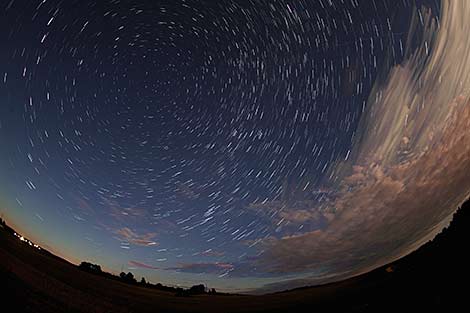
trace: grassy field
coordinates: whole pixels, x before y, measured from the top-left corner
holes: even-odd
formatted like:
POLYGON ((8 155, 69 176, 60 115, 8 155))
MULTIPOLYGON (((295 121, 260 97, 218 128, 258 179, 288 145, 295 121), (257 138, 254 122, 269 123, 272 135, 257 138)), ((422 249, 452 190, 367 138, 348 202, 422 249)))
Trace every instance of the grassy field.
POLYGON ((322 288, 315 292, 258 296, 232 295, 201 295, 186 297, 176 297, 174 293, 166 292, 128 284, 118 281, 105 278, 81 271, 76 266, 56 257, 48 255, 27 245, 3 230, 0 230, 0 271, 4 283, 8 284, 6 299, 16 306, 18 311, 43 312, 254 312, 258 311, 281 312, 316 302, 320 303, 334 296, 336 288, 322 288))
POLYGON ((459 280, 466 281, 469 271, 467 267, 469 259, 461 244, 467 244, 469 219, 469 211, 467 207, 459 218, 456 225, 432 242, 405 258, 389 266, 378 269, 368 274, 341 282, 317 287, 299 289, 287 292, 259 296, 237 295, 195 295, 187 297, 178 297, 172 293, 129 284, 81 271, 78 267, 44 251, 40 251, 20 241, 0 226, 0 276, 3 288, 1 305, 12 310, 0 310, 4 312, 366 312, 439 311, 454 312, 448 308, 465 303, 466 288, 458 288, 459 280))

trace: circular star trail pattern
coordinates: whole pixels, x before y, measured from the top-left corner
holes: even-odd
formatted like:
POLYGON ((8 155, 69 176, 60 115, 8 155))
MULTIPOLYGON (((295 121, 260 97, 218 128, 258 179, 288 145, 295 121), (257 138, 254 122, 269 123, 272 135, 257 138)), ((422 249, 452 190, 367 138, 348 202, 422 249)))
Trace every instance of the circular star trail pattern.
POLYGON ((332 203, 338 198, 338 176, 332 169, 354 157, 354 148, 373 88, 390 68, 404 61, 420 45, 409 42, 411 20, 430 11, 438 21, 439 3, 432 1, 240 1, 31 1, 13 0, 1 5, 2 68, 0 123, 2 146, 1 159, 5 204, 40 234, 43 240, 69 257, 90 259, 114 270, 125 267, 167 283, 184 283, 206 279, 209 283, 228 288, 253 288, 293 274, 312 272, 312 268, 299 267, 290 273, 279 272, 264 264, 263 255, 273 241, 326 229, 337 209, 332 203))

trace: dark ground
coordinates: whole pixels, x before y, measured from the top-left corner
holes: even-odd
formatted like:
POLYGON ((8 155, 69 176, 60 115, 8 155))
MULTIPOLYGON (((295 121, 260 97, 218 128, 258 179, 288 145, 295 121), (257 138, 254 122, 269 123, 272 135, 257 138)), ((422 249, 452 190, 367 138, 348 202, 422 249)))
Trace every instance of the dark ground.
POLYGON ((0 227, 0 282, 2 286, 0 294, 0 312, 185 312, 464 312, 468 311, 470 261, 468 240, 470 232, 470 201, 467 201, 456 214, 450 227, 432 241, 403 259, 364 275, 341 282, 317 287, 303 288, 275 294, 260 296, 226 295, 201 295, 186 297, 176 297, 174 293, 129 284, 80 271, 78 267, 44 251, 40 251, 20 241, 9 232, 6 226, 0 227))

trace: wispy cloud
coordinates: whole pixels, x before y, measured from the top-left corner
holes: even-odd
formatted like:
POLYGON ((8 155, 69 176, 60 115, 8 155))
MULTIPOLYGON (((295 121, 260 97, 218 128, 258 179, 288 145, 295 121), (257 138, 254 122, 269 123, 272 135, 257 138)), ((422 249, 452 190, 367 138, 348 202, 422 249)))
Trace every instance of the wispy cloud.
POLYGON ((158 243, 152 239, 155 238, 157 234, 152 232, 150 232, 142 234, 138 234, 131 230, 130 228, 125 227, 119 229, 115 232, 120 238, 121 239, 135 245, 145 246, 149 246, 158 245, 158 243))
POLYGON ((233 270, 234 266, 229 263, 216 262, 212 263, 183 263, 178 266, 174 267, 166 268, 166 270, 172 270, 180 272, 193 273, 219 274, 222 274, 233 270))
POLYGON ((161 268, 157 267, 140 262, 131 260, 131 261, 128 262, 129 266, 137 267, 137 268, 154 269, 159 269, 161 268))

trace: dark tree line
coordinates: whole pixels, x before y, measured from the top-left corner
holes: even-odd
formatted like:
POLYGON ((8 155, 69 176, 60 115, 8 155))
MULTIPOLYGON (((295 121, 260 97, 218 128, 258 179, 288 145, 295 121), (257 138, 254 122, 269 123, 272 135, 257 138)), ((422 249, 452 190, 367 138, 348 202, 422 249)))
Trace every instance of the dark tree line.
POLYGON ((128 284, 144 286, 148 288, 171 292, 174 292, 176 296, 187 296, 194 295, 209 294, 213 295, 218 294, 214 288, 210 289, 203 284, 195 285, 187 289, 179 287, 172 287, 163 285, 160 283, 154 284, 148 283, 143 276, 139 283, 131 272, 126 273, 122 271, 118 277, 112 274, 102 271, 101 266, 99 265, 88 262, 81 262, 78 268, 86 272, 97 275, 121 281, 128 284))

